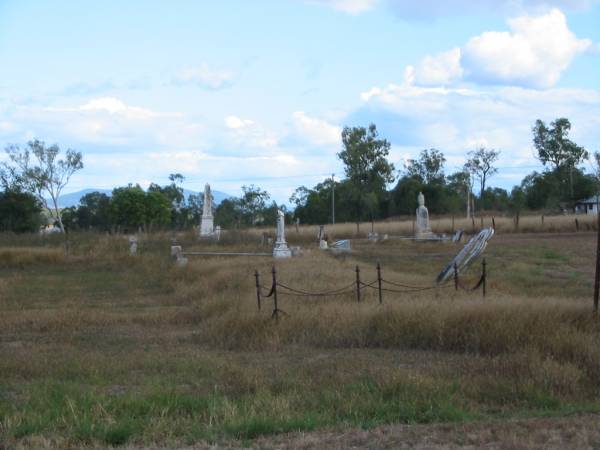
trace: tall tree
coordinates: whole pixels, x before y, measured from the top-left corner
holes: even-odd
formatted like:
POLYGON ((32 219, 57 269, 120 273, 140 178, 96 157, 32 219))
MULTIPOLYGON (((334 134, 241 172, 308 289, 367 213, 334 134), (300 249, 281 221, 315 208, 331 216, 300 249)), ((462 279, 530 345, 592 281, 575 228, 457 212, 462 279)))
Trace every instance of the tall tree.
POLYGON ((58 203, 61 192, 68 183, 72 175, 83 168, 82 153, 68 148, 64 159, 57 159, 61 149, 55 144, 48 146, 42 141, 36 139, 28 142, 24 149, 16 145, 10 145, 5 149, 12 166, 4 162, 5 171, 16 174, 25 190, 33 194, 49 212, 53 220, 58 223, 64 233, 64 228, 60 209, 58 203), (50 197, 51 204, 49 204, 46 196, 50 197))
POLYGON ((568 178, 568 182, 570 197, 570 201, 574 200, 574 192, 573 169, 585 159, 589 158, 589 155, 585 148, 578 145, 571 141, 568 136, 571 128, 571 122, 566 118, 559 118, 550 123, 549 127, 541 120, 537 119, 532 129, 534 145, 538 153, 538 157, 544 165, 551 164, 559 179, 564 180, 568 178))
POLYGON ((421 182, 425 184, 444 183, 444 166, 446 159, 441 151, 432 148, 423 150, 421 152, 418 159, 409 159, 405 166, 408 176, 415 176, 420 178, 421 182))
POLYGON ((344 127, 342 134, 342 141, 344 149, 337 156, 344 164, 344 171, 352 187, 356 221, 358 227, 365 208, 370 210, 372 215, 372 202, 369 194, 381 195, 385 190, 387 184, 394 181, 394 166, 386 160, 390 149, 390 143, 385 139, 379 139, 375 124, 370 124, 368 128, 360 127, 344 127), (365 203, 368 198, 368 205, 365 203))
POLYGON ((559 118, 550 123, 550 128, 541 120, 537 119, 532 129, 534 145, 538 153, 538 157, 544 165, 551 164, 555 170, 565 167, 574 167, 584 160, 588 158, 588 153, 583 147, 579 146, 569 139, 568 135, 571 128, 571 122, 566 118, 559 118))
POLYGON ((248 225, 254 225, 261 219, 258 214, 266 208, 266 204, 270 197, 267 191, 262 190, 258 187, 253 185, 248 186, 242 186, 243 193, 240 204, 241 204, 243 215, 247 217, 248 225))
POLYGON ((468 153, 469 158, 467 164, 469 170, 480 182, 480 199, 485 191, 487 180, 492 176, 497 173, 498 169, 494 165, 501 152, 493 149, 486 149, 485 147, 481 147, 476 150, 468 153))

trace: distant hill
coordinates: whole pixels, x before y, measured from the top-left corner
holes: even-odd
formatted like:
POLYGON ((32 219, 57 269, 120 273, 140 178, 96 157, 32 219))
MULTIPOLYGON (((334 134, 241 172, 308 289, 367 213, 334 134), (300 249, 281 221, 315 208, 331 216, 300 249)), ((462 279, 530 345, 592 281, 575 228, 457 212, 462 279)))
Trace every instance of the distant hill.
MULTIPOLYGON (((112 189, 98 189, 88 188, 79 191, 62 195, 59 199, 59 207, 63 208, 75 206, 79 204, 80 199, 88 193, 97 192, 103 193, 109 196, 112 194, 112 189)), ((220 204, 224 199, 231 198, 231 195, 218 191, 213 190, 212 193, 215 204, 220 204)), ((184 194, 187 199, 190 194, 198 194, 198 192, 186 189, 184 189, 184 194)))

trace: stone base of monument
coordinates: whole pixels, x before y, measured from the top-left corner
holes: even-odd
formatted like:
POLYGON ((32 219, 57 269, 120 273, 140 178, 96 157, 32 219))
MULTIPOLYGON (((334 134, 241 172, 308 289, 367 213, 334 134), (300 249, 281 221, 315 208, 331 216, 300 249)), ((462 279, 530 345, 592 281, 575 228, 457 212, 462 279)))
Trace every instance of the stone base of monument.
POLYGON ((286 242, 276 242, 275 246, 273 250, 273 257, 278 258, 290 258, 292 255, 292 253, 288 246, 286 242))

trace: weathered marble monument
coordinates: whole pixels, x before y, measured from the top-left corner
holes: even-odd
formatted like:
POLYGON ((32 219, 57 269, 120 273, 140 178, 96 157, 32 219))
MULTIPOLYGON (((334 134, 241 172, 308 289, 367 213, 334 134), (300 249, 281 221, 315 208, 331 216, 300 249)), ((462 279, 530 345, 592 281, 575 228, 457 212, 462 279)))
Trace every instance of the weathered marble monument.
POLYGON ((212 237, 214 233, 214 221, 212 213, 212 203, 213 199, 210 188, 208 182, 205 186, 203 207, 203 211, 201 219, 200 236, 203 237, 212 237))
POLYGON ((424 195, 419 191, 418 198, 418 207, 416 211, 416 219, 415 238, 429 238, 433 236, 433 234, 430 227, 429 220, 428 210, 425 206, 425 202, 424 195))
POLYGON ((273 251, 273 256, 276 258, 288 258, 292 256, 292 254, 289 248, 285 239, 285 217, 284 213, 280 210, 278 210, 277 227, 277 232, 275 245, 273 251))

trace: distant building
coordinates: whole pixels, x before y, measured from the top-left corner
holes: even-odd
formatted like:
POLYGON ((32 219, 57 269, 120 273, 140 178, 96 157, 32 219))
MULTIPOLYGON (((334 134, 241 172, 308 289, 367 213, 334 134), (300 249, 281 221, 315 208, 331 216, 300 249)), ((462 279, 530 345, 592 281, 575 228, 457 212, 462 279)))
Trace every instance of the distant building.
POLYGON ((595 196, 588 199, 577 201, 575 207, 575 212, 578 214, 598 214, 598 203, 600 200, 600 196, 595 196))

